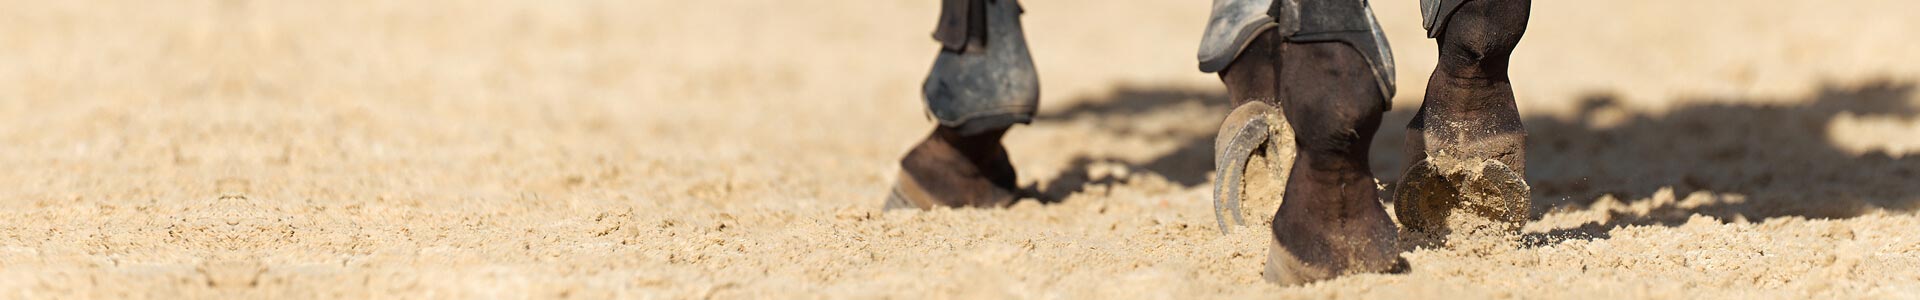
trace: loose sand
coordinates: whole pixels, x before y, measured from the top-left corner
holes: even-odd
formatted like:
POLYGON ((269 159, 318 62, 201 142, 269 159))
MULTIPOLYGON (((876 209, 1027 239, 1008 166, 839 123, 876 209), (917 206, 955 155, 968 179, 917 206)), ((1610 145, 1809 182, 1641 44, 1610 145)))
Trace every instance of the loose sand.
MULTIPOLYGON (((1920 59, 1920 1, 1539 1, 1512 70, 1528 128, 1534 220, 1521 241, 1462 238, 1448 248, 1411 251, 1407 274, 1354 276, 1295 288, 1270 287, 1259 279, 1268 236, 1262 221, 1223 237, 1214 226, 1207 189, 1210 142, 1226 101, 1217 79, 1196 71, 1193 55, 1207 1, 1030 0, 1025 18, 1044 86, 1041 116, 1006 139, 1024 179, 1059 202, 1024 202, 1005 210, 878 211, 901 154, 929 129, 917 91, 937 46, 930 38, 936 1, 7 1, 0 10, 0 265, 0 298, 474 298, 1068 298, 1119 299, 1395 297, 1425 298, 1920 298, 1920 59)), ((1402 167, 1399 129, 1419 103, 1435 49, 1420 29, 1416 0, 1375 2, 1399 60, 1400 92, 1374 146, 1375 168, 1388 192, 1402 167)), ((1264 221, 1275 200, 1256 196, 1246 214, 1264 221)))

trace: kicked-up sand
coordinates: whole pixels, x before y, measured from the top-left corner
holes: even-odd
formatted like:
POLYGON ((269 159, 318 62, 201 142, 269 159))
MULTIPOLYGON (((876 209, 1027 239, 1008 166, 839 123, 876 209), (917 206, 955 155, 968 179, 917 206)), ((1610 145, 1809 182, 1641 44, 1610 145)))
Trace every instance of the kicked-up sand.
MULTIPOLYGON (((1351 276, 1294 288, 1261 282, 1275 194, 1256 195, 1248 204, 1249 226, 1223 236, 1213 221, 1208 184, 1212 135, 1227 110, 1223 85, 1197 70, 1194 55, 1207 1, 1027 1, 1025 21, 1044 89, 1039 118, 1006 138, 1023 182, 1052 198, 995 210, 879 211, 902 153, 931 129, 917 92, 938 46, 930 39, 937 1, 7 1, 0 13, 0 298, 1069 298, 1092 299, 1323 298, 1920 298, 1920 72, 1920 1, 1538 1, 1511 70, 1527 128, 1533 218, 1519 239, 1461 237, 1441 247, 1408 251, 1408 273, 1351 276)), ((1421 30, 1417 1, 1374 1, 1399 63, 1399 92, 1374 144, 1374 168, 1389 196, 1402 168, 1400 130, 1421 101, 1436 50, 1421 30)))

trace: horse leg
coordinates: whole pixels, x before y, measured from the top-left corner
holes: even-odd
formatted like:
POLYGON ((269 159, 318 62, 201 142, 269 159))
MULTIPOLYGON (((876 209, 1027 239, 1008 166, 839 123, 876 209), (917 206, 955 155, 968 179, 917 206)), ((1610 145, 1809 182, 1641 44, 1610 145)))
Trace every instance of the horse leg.
POLYGON ((1368 61, 1351 45, 1335 42, 1281 44, 1281 65, 1277 82, 1281 88, 1281 104, 1294 131, 1298 155, 1291 170, 1281 206, 1275 214, 1272 226, 1275 238, 1268 264, 1268 279, 1287 285, 1306 283, 1349 274, 1387 272, 1404 264, 1398 256, 1397 230, 1380 201, 1375 178, 1371 172, 1368 157, 1371 142, 1386 108, 1381 91, 1374 80, 1368 61))
MULTIPOLYGON (((1337 42, 1305 43, 1278 42, 1276 35, 1268 34, 1257 38, 1221 75, 1236 106, 1216 143, 1223 168, 1216 172, 1216 193, 1227 190, 1215 199, 1236 200, 1238 187, 1246 179, 1235 177, 1245 169, 1231 168, 1248 162, 1245 157, 1263 147, 1269 153, 1298 152, 1289 164, 1273 170, 1288 172, 1282 204, 1274 214, 1267 279, 1285 285, 1296 285, 1350 274, 1385 272, 1405 266, 1397 256, 1396 229, 1379 200, 1374 178, 1370 172, 1367 153, 1385 107, 1368 62, 1352 45, 1337 42), (1256 137, 1269 127, 1276 127, 1268 139, 1239 139, 1234 137, 1256 137), (1261 125, 1249 129, 1241 124, 1261 125)), ((1226 203, 1226 207, 1238 207, 1238 203, 1226 203)))
POLYGON ((1430 78, 1425 101, 1408 126, 1406 155, 1411 163, 1396 192, 1396 209, 1402 224, 1409 232, 1424 235, 1432 242, 1456 230, 1496 229, 1507 234, 1513 234, 1527 218, 1530 202, 1529 188, 1524 181, 1525 159, 1524 151, 1525 131, 1521 123, 1507 72, 1509 57, 1522 36, 1527 22, 1530 0, 1466 0, 1455 5, 1435 32, 1440 52, 1438 65, 1430 78), (1491 223, 1456 223, 1460 220, 1448 221, 1455 211, 1466 211, 1491 223))
POLYGON ((1038 81, 1019 20, 1021 10, 1016 0, 944 0, 941 22, 934 35, 943 45, 923 86, 923 95, 930 114, 939 121, 934 130, 900 160, 901 171, 884 206, 888 209, 947 207, 997 207, 1012 204, 1018 197, 1017 176, 1000 138, 1014 125, 1030 122, 1038 105, 1038 81))

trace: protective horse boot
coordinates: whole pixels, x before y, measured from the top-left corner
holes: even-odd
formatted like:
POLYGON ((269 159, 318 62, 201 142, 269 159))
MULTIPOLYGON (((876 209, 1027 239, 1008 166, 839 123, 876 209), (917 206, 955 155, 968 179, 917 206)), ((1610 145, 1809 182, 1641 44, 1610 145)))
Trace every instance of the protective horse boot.
POLYGON ((1258 178, 1284 178, 1283 202, 1273 218, 1273 236, 1265 278, 1278 284, 1295 285, 1359 273, 1391 272, 1406 267, 1395 244, 1398 232, 1380 201, 1367 160, 1371 139, 1394 91, 1392 59, 1386 42, 1366 3, 1359 0, 1217 0, 1198 55, 1202 72, 1219 72, 1235 108, 1225 119, 1216 138, 1214 194, 1216 220, 1224 234, 1245 223, 1239 206, 1246 181, 1258 178), (1263 161, 1282 176, 1253 176, 1245 166, 1255 160, 1263 161))
POLYGON ((1427 99, 1408 126, 1406 155, 1411 163, 1396 191, 1396 212, 1409 236, 1417 243, 1434 244, 1455 231, 1513 235, 1528 218, 1530 206, 1530 188, 1524 180, 1525 169, 1524 144, 1526 134, 1521 124, 1507 72, 1508 59, 1525 30, 1531 0, 1422 0, 1422 8, 1429 37, 1438 39, 1441 57, 1427 89, 1427 99))
POLYGON ((938 123, 932 133, 901 160, 901 171, 886 203, 886 209, 948 207, 995 207, 1008 205, 1018 198, 1015 173, 1000 139, 1012 125, 1030 123, 1038 105, 1038 80, 1019 20, 1021 9, 1015 0, 943 0, 942 13, 933 37, 943 45, 923 86, 923 96, 928 112, 938 123))

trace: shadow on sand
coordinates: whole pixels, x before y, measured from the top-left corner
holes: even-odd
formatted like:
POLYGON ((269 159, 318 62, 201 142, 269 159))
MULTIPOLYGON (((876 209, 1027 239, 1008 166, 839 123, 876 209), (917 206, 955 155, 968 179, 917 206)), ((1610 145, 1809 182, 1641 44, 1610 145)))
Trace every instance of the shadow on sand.
MULTIPOLYGON (((1209 183, 1208 174, 1212 171, 1213 134, 1170 133, 1160 138, 1178 139, 1179 148, 1144 162, 1135 162, 1106 157, 1077 156, 1059 173, 1045 178, 1049 182, 1043 187, 1036 188, 1037 198, 1044 203, 1055 203, 1070 195, 1083 191, 1086 186, 1124 183, 1126 179, 1107 176, 1094 178, 1087 170, 1097 162, 1115 162, 1124 164, 1131 170, 1141 170, 1159 175, 1183 187, 1191 187, 1209 183)), ((1208 118, 1193 121, 1215 124, 1227 113, 1227 100, 1223 90, 1184 88, 1163 88, 1122 86, 1101 99, 1078 99, 1069 102, 1074 104, 1055 113, 1039 115, 1036 125, 1058 122, 1070 122, 1087 119, 1104 120, 1129 120, 1166 112, 1165 108, 1192 103, 1200 103, 1208 113, 1208 118)), ((1115 134, 1140 134, 1124 128, 1114 128, 1115 134)))
MULTIPOLYGON (((1676 197, 1700 201, 1661 201, 1651 212, 1615 215, 1607 224, 1591 224, 1528 237, 1535 240, 1602 237, 1613 228, 1634 225, 1679 225, 1695 214, 1727 220, 1742 219, 1756 221, 1778 217, 1851 218, 1876 209, 1912 211, 1920 206, 1920 155, 1893 156, 1877 152, 1857 154, 1838 147, 1828 128, 1842 115, 1910 120, 1920 116, 1920 104, 1913 103, 1916 84, 1882 80, 1850 85, 1825 84, 1809 99, 1691 98, 1660 114, 1630 111, 1620 106, 1618 97, 1598 92, 1578 99, 1582 109, 1573 117, 1527 116, 1529 181, 1533 188, 1535 219, 1550 211, 1587 208, 1609 195, 1629 206, 1636 201, 1655 201, 1653 195, 1669 188, 1676 197)), ((1137 170, 1152 172, 1187 187, 1208 184, 1211 165, 1212 133, 1173 135, 1185 145, 1151 160, 1134 162, 1081 155, 1037 191, 1050 202, 1079 191, 1089 184, 1113 183, 1124 179, 1088 177, 1086 169, 1095 161, 1117 161, 1137 170)), ((1121 87, 1108 99, 1086 99, 1053 114, 1043 115, 1037 124, 1087 118, 1135 118, 1155 114, 1158 109, 1188 101, 1203 101, 1207 110, 1221 116, 1226 113, 1224 93, 1206 89, 1121 87)), ((1373 170, 1390 189, 1406 163, 1401 156, 1405 125, 1416 109, 1404 106, 1388 112, 1373 148, 1373 170)), ((1216 122, 1215 117, 1195 122, 1216 122)))
POLYGON ((1908 212, 1920 207, 1920 155, 1891 156, 1883 152, 1857 153, 1838 147, 1830 129, 1842 115, 1912 121, 1920 112, 1914 100, 1915 84, 1882 80, 1853 85, 1824 85, 1811 98, 1788 101, 1712 98, 1686 99, 1685 104, 1660 115, 1624 111, 1612 95, 1595 94, 1580 98, 1580 113, 1569 119, 1527 118, 1529 181, 1534 188, 1534 217, 1556 209, 1585 209, 1609 195, 1627 203, 1652 201, 1652 211, 1629 214, 1614 212, 1610 222, 1554 231, 1529 237, 1541 241, 1571 238, 1603 238, 1613 228, 1634 225, 1676 226, 1687 222, 1695 214, 1714 217, 1722 221, 1741 220, 1758 221, 1780 217, 1801 217, 1819 219, 1852 218, 1877 209, 1908 212), (1604 129, 1590 126, 1596 122, 1617 123, 1604 129), (1674 196, 1655 195, 1668 188, 1674 196))

